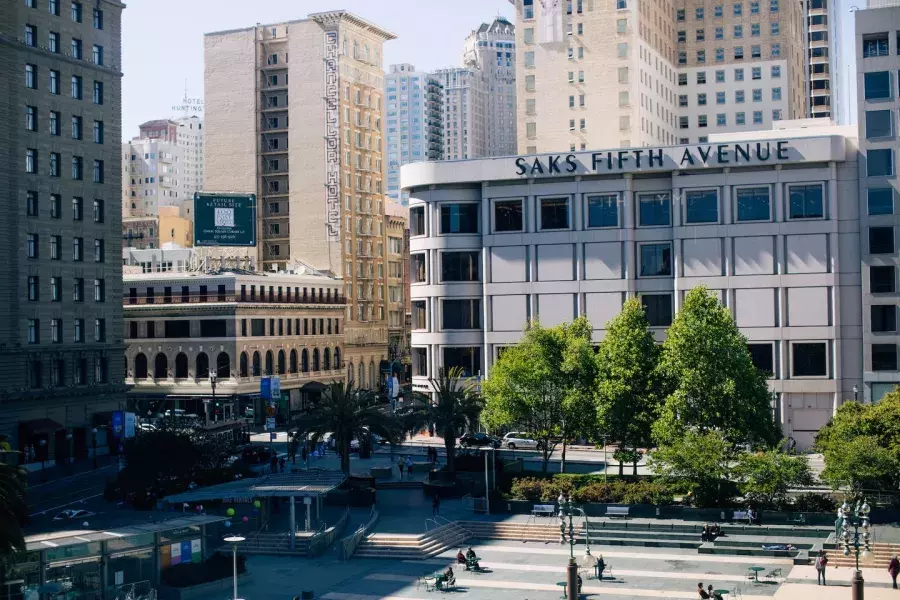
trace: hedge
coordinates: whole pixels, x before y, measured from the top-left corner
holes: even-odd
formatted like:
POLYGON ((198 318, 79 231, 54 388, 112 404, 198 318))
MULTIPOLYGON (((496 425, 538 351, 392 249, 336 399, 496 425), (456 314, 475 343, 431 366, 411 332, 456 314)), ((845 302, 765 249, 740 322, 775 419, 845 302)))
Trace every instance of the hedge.
POLYGON ((513 480, 509 494, 512 499, 534 501, 555 501, 560 493, 571 494, 574 501, 579 503, 592 502, 598 503, 651 504, 664 505, 673 503, 675 490, 671 486, 659 481, 640 480, 636 481, 614 480, 605 483, 588 476, 558 476, 551 479, 535 478, 517 478, 513 480))

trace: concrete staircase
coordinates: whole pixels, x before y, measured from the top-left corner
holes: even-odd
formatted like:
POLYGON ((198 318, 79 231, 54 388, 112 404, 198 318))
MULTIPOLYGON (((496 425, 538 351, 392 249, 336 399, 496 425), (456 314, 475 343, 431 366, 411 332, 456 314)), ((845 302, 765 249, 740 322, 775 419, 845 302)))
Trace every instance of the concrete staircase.
MULTIPOLYGON (((278 555, 307 556, 309 552, 309 535, 296 536, 295 541, 295 545, 294 549, 290 549, 290 542, 287 531, 282 533, 259 533, 251 537, 239 545, 239 552, 247 554, 278 555)), ((230 552, 230 546, 226 545, 229 550, 230 552)))
POLYGON ((471 535, 469 531, 456 521, 431 530, 419 535, 407 534, 371 534, 361 541, 353 555, 357 557, 374 558, 388 558, 396 560, 413 560, 429 558, 442 553, 448 550, 460 547, 471 535))
MULTIPOLYGON (((698 534, 683 532, 667 532, 630 530, 623 526, 617 527, 599 527, 597 523, 590 523, 590 542, 597 545, 659 547, 698 549, 701 544, 698 534)), ((472 533, 473 538, 481 539, 504 540, 524 542, 540 542, 552 544, 560 544, 559 522, 553 518, 534 523, 501 523, 482 521, 469 521, 460 523, 472 533)), ((578 542, 585 543, 585 531, 583 525, 575 528, 575 537, 578 542)))
MULTIPOLYGON (((860 567, 865 568, 871 568, 886 569, 891 559, 894 555, 900 556, 900 544, 894 543, 874 543, 867 559, 860 556, 860 567)), ((855 555, 844 556, 842 549, 835 549, 834 542, 830 542, 824 545, 828 558, 828 567, 840 567, 855 568, 855 555)), ((810 563, 815 559, 811 556, 810 563)))

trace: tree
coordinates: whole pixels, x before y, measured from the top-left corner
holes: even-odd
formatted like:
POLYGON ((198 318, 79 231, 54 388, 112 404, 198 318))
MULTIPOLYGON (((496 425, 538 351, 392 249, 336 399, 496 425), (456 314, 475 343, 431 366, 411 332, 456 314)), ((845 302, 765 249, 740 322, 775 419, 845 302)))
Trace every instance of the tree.
POLYGON ((656 372, 659 350, 639 299, 635 298, 626 301, 620 314, 606 324, 606 335, 600 343, 596 357, 598 373, 596 391, 598 425, 603 432, 619 443, 617 458, 619 462, 619 476, 623 474, 623 459, 630 458, 633 462, 633 473, 637 475, 637 463, 640 457, 639 448, 648 448, 652 442, 652 426, 657 416, 660 397, 658 377, 656 372))
POLYGON ((23 534, 23 528, 27 518, 26 481, 25 473, 20 468, 0 462, 0 559, 6 558, 17 552, 26 550, 23 534))
POLYGON ((730 471, 730 463, 733 457, 733 446, 725 440, 722 432, 711 430, 700 432, 693 430, 687 430, 682 435, 672 438, 650 454, 649 465, 654 472, 673 482, 679 482, 687 488, 694 504, 703 507, 718 506, 727 497, 727 488, 722 485, 727 482, 730 471))
POLYGON ((657 441, 667 442, 693 427, 700 431, 718 430, 730 443, 775 444, 780 437, 773 415, 765 374, 755 367, 748 351, 746 338, 740 333, 729 311, 702 285, 688 292, 682 306, 667 333, 659 364, 665 397, 659 418, 652 428, 657 441))
POLYGON ((811 485, 813 480, 807 458, 803 456, 790 456, 777 449, 773 449, 764 452, 750 453, 741 453, 731 475, 737 482, 742 495, 751 502, 764 507, 778 507, 786 502, 788 489, 794 487, 811 485))
POLYGON ((828 425, 820 430, 815 443, 817 449, 823 454, 826 465, 821 477, 835 489, 847 487, 858 493, 865 489, 896 490, 900 482, 900 404, 900 390, 895 390, 885 395, 875 406, 851 401, 842 404, 828 425))
POLYGON ((589 431, 595 422, 592 396, 596 367, 592 354, 591 339, 591 325, 584 316, 571 323, 545 329, 536 323, 527 329, 523 338, 518 344, 505 350, 493 367, 483 386, 486 402, 483 420, 494 428, 513 424, 527 429, 541 444, 543 470, 547 471, 550 456, 558 443, 563 442, 561 471, 565 471, 565 448, 569 438, 589 431))
POLYGON ((413 407, 403 415, 403 427, 405 431, 412 431, 424 426, 433 425, 437 433, 444 441, 447 459, 447 470, 455 473, 455 458, 456 440, 460 431, 474 427, 484 406, 483 400, 477 392, 474 384, 471 380, 464 377, 464 371, 457 366, 448 370, 440 369, 438 377, 430 380, 434 395, 433 399, 418 393, 413 394, 413 407))
POLYGON ((301 417, 294 423, 297 429, 294 440, 299 443, 306 443, 307 435, 311 435, 312 443, 316 444, 327 433, 333 433, 337 449, 340 455, 342 472, 350 473, 350 447, 352 439, 358 439, 361 444, 373 433, 392 441, 398 437, 399 428, 395 419, 375 402, 374 396, 370 391, 357 389, 352 383, 334 382, 322 394, 321 399, 310 414, 301 417))

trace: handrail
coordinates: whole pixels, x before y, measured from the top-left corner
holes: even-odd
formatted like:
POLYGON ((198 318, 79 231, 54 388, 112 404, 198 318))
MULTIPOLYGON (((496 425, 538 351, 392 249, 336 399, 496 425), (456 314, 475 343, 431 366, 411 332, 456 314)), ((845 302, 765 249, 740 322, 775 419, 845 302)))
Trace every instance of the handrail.
POLYGON ((380 514, 375 509, 374 504, 371 509, 368 521, 364 524, 361 524, 354 533, 342 539, 341 560, 348 560, 355 551, 358 545, 369 530, 373 527, 380 514))

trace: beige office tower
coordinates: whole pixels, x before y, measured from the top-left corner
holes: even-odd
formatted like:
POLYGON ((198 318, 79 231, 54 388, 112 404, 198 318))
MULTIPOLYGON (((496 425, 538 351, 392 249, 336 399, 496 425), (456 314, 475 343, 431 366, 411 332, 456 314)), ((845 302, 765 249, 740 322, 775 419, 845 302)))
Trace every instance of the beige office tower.
POLYGON ((710 134, 770 128, 772 121, 805 116, 806 99, 804 56, 806 35, 801 4, 786 0, 510 0, 516 7, 516 44, 519 55, 517 80, 518 114, 518 151, 524 153, 705 142, 710 134))
POLYGON ((353 362, 376 363, 387 358, 387 328, 385 302, 385 271, 382 138, 383 92, 382 44, 395 35, 344 10, 309 15, 306 19, 207 34, 205 38, 205 186, 207 190, 256 193, 259 201, 258 260, 264 270, 282 269, 299 260, 343 278, 347 298, 346 359, 353 362))

